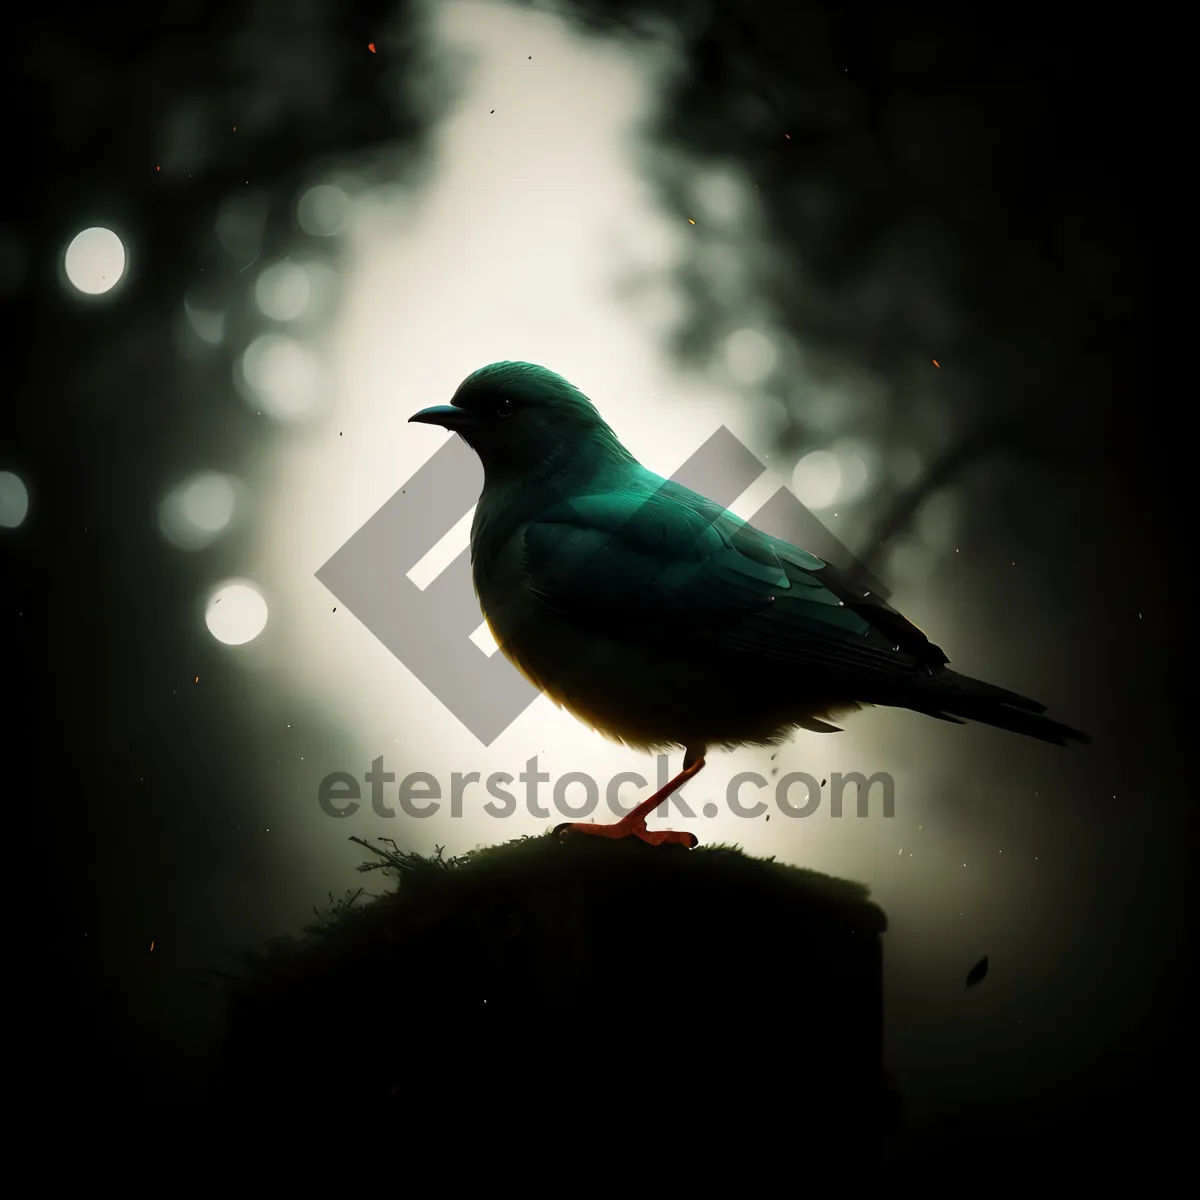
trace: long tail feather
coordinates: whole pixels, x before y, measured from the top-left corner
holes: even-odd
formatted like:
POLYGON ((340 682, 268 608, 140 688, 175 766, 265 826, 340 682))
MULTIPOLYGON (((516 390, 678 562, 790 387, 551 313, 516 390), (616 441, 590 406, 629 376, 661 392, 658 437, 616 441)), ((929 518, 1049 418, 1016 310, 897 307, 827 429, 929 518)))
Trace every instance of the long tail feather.
POLYGON ((903 706, 938 719, 961 722, 965 719, 1035 738, 1051 744, 1066 746, 1072 743, 1089 744, 1092 739, 1087 734, 1042 715, 1046 706, 1021 695, 952 671, 943 671, 929 678, 929 684, 916 696, 906 697, 903 706))

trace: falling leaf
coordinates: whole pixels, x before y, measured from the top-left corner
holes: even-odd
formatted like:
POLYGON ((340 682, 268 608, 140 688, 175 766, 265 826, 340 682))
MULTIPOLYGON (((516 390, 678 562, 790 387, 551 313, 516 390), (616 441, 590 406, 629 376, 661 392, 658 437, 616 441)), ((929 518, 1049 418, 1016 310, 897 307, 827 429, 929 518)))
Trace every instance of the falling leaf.
POLYGON ((371 53, 376 53, 376 47, 374 43, 369 43, 368 48, 371 53))
POLYGON ((985 954, 971 969, 966 978, 966 986, 969 988, 978 985, 986 976, 988 972, 988 958, 985 954))

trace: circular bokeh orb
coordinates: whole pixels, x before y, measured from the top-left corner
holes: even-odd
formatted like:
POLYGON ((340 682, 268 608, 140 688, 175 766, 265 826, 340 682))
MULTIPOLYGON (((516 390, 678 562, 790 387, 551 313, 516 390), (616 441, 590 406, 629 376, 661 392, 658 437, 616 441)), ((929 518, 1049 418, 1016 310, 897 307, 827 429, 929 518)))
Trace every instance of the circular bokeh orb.
POLYGON ((827 451, 813 451, 802 458, 796 467, 793 476, 792 490, 798 499, 808 508, 818 510, 827 508, 834 503, 843 485, 843 472, 838 456, 827 451))
POLYGON ((23 524, 28 513, 29 505, 28 491, 22 479, 13 472, 0 471, 0 528, 15 529, 23 524))
POLYGON ((69 244, 65 253, 64 266, 67 278, 76 290, 87 295, 101 295, 114 288, 124 275, 126 264, 126 250, 119 237, 111 230, 98 226, 82 230, 69 244))
POLYGON ((319 184, 307 190, 300 198, 297 205, 297 218, 302 229, 311 236, 326 237, 334 236, 342 230, 348 217, 350 201, 346 193, 339 188, 329 184, 319 184))
POLYGON ((249 643, 261 634, 267 623, 268 609, 263 593, 254 585, 244 580, 230 580, 220 585, 213 591, 206 608, 205 623, 212 636, 221 643, 233 646, 249 643))
POLYGON ((283 322, 294 320, 302 315, 308 307, 312 296, 312 285, 308 271, 299 264, 283 261, 267 267, 258 277, 255 287, 255 298, 260 311, 270 319, 283 322))
POLYGON ((235 365, 235 383, 245 400, 255 408, 282 422, 297 422, 311 418, 318 408, 320 389, 320 365, 314 352, 307 344, 277 333, 267 333, 259 336, 249 345, 235 365))
POLYGON ((237 491, 234 481, 219 472, 201 471, 188 478, 166 496, 159 510, 159 526, 166 539, 180 549, 195 550, 205 547, 228 528, 235 514, 237 503, 237 491))

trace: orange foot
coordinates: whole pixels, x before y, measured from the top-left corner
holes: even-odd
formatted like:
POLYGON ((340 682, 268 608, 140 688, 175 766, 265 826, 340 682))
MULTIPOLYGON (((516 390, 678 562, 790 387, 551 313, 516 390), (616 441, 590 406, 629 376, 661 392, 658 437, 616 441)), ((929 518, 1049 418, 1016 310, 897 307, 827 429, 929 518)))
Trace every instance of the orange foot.
POLYGON ((613 839, 636 837, 650 845, 677 844, 693 849, 700 840, 692 833, 685 831, 661 830, 648 830, 644 819, 636 823, 627 817, 613 824, 564 823, 555 828, 554 833, 564 840, 577 834, 581 834, 613 839))
POLYGON ((563 839, 579 834, 615 839, 635 837, 650 845, 677 844, 693 849, 700 840, 691 832, 664 830, 648 830, 645 819, 676 790, 696 775, 704 765, 704 756, 698 755, 690 761, 685 760, 684 770, 662 788, 619 821, 613 824, 565 823, 555 827, 553 834, 563 839))

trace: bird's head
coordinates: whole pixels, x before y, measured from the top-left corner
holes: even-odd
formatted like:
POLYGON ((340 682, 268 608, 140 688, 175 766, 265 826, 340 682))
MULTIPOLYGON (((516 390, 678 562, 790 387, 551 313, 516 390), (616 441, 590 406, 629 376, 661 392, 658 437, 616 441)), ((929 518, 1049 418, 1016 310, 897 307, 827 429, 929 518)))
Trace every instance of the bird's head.
POLYGON ((520 475, 579 459, 590 460, 609 454, 630 457, 591 401, 567 380, 546 368, 523 362, 497 362, 475 371, 460 384, 449 404, 422 410, 408 419, 412 422, 440 425, 460 435, 479 456, 487 476, 520 475))

